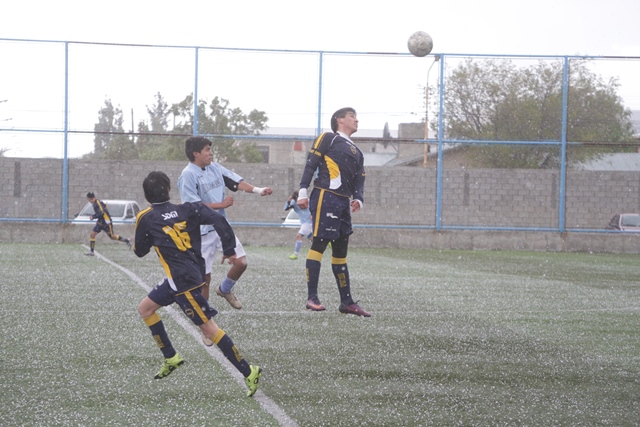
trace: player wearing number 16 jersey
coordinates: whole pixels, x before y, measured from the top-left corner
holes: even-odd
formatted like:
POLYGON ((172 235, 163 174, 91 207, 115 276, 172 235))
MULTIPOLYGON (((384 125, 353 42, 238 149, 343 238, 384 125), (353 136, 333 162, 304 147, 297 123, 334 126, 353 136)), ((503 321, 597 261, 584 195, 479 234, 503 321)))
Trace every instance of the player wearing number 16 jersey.
POLYGON ((225 218, 217 212, 199 202, 188 202, 178 205, 172 204, 168 201, 157 203, 139 213, 136 222, 136 236, 134 250, 137 256, 141 257, 146 255, 153 246, 159 257, 172 290, 176 292, 182 292, 191 288, 195 285, 201 286, 205 272, 204 261, 201 255, 201 245, 200 224, 212 224, 219 236, 222 243, 224 256, 229 257, 235 255, 235 234, 225 218))
POLYGON ((235 248, 235 235, 231 227, 223 216, 199 202, 177 205, 169 202, 170 179, 162 172, 151 172, 143 182, 145 197, 152 205, 138 214, 136 219, 134 253, 139 257, 143 257, 154 248, 164 269, 166 276, 141 302, 138 307, 138 312, 150 330, 165 359, 156 379, 164 378, 185 362, 173 347, 157 310, 161 307, 177 303, 185 314, 199 327, 204 335, 217 345, 228 360, 242 373, 249 388, 248 396, 252 396, 257 390, 261 371, 259 367, 250 365, 241 355, 231 339, 213 320, 217 312, 200 293, 204 283, 204 261, 201 255, 200 225, 213 225, 222 242, 223 252, 223 263, 226 259, 232 264, 236 261, 235 248))

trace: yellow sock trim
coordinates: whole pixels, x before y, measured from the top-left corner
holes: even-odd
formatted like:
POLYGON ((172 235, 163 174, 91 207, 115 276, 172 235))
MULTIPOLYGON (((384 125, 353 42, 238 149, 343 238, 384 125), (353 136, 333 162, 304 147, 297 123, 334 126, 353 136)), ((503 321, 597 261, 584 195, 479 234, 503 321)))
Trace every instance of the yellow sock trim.
POLYGON ((317 251, 313 250, 309 250, 307 255, 307 259, 320 262, 322 259, 323 254, 317 251))
POLYGON ((337 258, 331 257, 331 264, 335 264, 342 265, 347 263, 347 259, 345 258, 337 258))
POLYGON ((225 336, 225 332, 221 329, 219 329, 217 333, 214 336, 212 340, 214 343, 214 344, 218 345, 218 344, 223 337, 225 336))
POLYGON ((155 313, 150 316, 146 318, 143 319, 145 323, 148 327, 152 326, 157 323, 161 321, 161 320, 160 316, 156 313, 155 313))

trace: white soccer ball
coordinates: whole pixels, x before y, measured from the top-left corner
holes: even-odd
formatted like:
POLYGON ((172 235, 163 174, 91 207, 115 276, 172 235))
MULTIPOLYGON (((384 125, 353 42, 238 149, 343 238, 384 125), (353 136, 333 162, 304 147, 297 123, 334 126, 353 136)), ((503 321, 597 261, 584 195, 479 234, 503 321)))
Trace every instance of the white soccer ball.
POLYGON ((408 40, 408 48, 411 54, 418 57, 423 57, 429 54, 433 47, 433 41, 430 35, 423 31, 417 31, 410 36, 408 40))

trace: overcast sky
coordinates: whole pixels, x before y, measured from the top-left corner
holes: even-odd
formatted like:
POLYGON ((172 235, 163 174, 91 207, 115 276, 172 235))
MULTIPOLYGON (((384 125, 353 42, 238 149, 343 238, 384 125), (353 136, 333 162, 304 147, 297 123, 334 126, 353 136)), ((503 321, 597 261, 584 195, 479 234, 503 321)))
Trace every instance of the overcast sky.
MULTIPOLYGON (((377 1, 373 0, 325 1, 230 0, 218 1, 113 0, 109 1, 71 0, 21 0, 0 6, 0 38, 164 45, 361 52, 407 52, 406 42, 410 34, 418 30, 429 32, 434 41, 433 53, 546 55, 640 56, 640 0, 540 0, 528 2, 509 0, 459 0, 443 1, 411 0, 377 1)), ((640 95, 630 94, 627 99, 640 105, 640 95)), ((3 85, 9 84, 0 71, 0 101, 3 85)))
POLYGON ((527 2, 510 0, 456 0, 450 1, 404 0, 385 1, 357 0, 341 1, 239 0, 217 1, 114 0, 108 1, 73 0, 22 0, 3 4, 0 15, 0 36, 8 38, 28 38, 79 41, 284 49, 406 52, 406 39, 413 31, 422 30, 430 33, 434 40, 434 52, 453 53, 588 55, 617 55, 640 56, 640 0, 539 0, 527 2))

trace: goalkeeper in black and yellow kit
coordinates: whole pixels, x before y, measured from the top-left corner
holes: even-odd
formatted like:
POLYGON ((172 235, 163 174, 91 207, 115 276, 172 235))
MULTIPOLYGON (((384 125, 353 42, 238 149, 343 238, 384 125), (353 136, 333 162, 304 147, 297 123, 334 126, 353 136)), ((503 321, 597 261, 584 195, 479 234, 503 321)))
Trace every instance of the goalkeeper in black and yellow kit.
POLYGON ((323 253, 330 242, 332 251, 331 267, 338 286, 341 302, 338 309, 342 313, 370 317, 370 313, 361 308, 352 298, 347 260, 349 237, 352 233, 351 213, 359 211, 363 207, 365 174, 363 154, 349 137, 358 130, 358 121, 355 109, 347 107, 336 111, 331 118, 331 128, 333 132, 325 132, 318 137, 310 150, 301 180, 297 204, 302 209, 309 207, 312 215, 313 239, 306 261, 306 270, 308 293, 306 308, 315 311, 322 311, 326 309, 318 298, 318 284, 323 253), (309 196, 307 190, 315 175, 314 188, 309 196))
POLYGON ((119 235, 115 234, 111 217, 106 204, 102 201, 96 198, 94 192, 89 192, 86 196, 88 201, 92 204, 94 212, 90 217, 90 219, 97 219, 96 223, 90 235, 90 251, 84 254, 88 256, 94 256, 96 237, 101 231, 105 231, 110 238, 110 239, 124 242, 131 248, 131 244, 130 240, 119 235))
POLYGON ((250 365, 242 356, 231 339, 214 321, 213 317, 218 313, 200 293, 204 283, 205 266, 201 253, 200 225, 213 225, 222 242, 223 252, 223 263, 226 259, 231 265, 236 261, 235 248, 236 242, 234 233, 231 227, 223 216, 200 202, 189 202, 178 205, 169 202, 170 180, 164 172, 151 172, 143 182, 145 197, 152 205, 138 213, 136 220, 134 252, 138 257, 144 257, 153 247, 164 269, 166 276, 139 304, 138 311, 151 332, 165 359, 156 379, 164 378, 185 362, 174 349, 157 311, 161 307, 177 303, 190 320, 200 328, 203 334, 217 345, 228 360, 242 373, 249 388, 247 395, 252 396, 257 390, 261 372, 260 367, 250 365))

